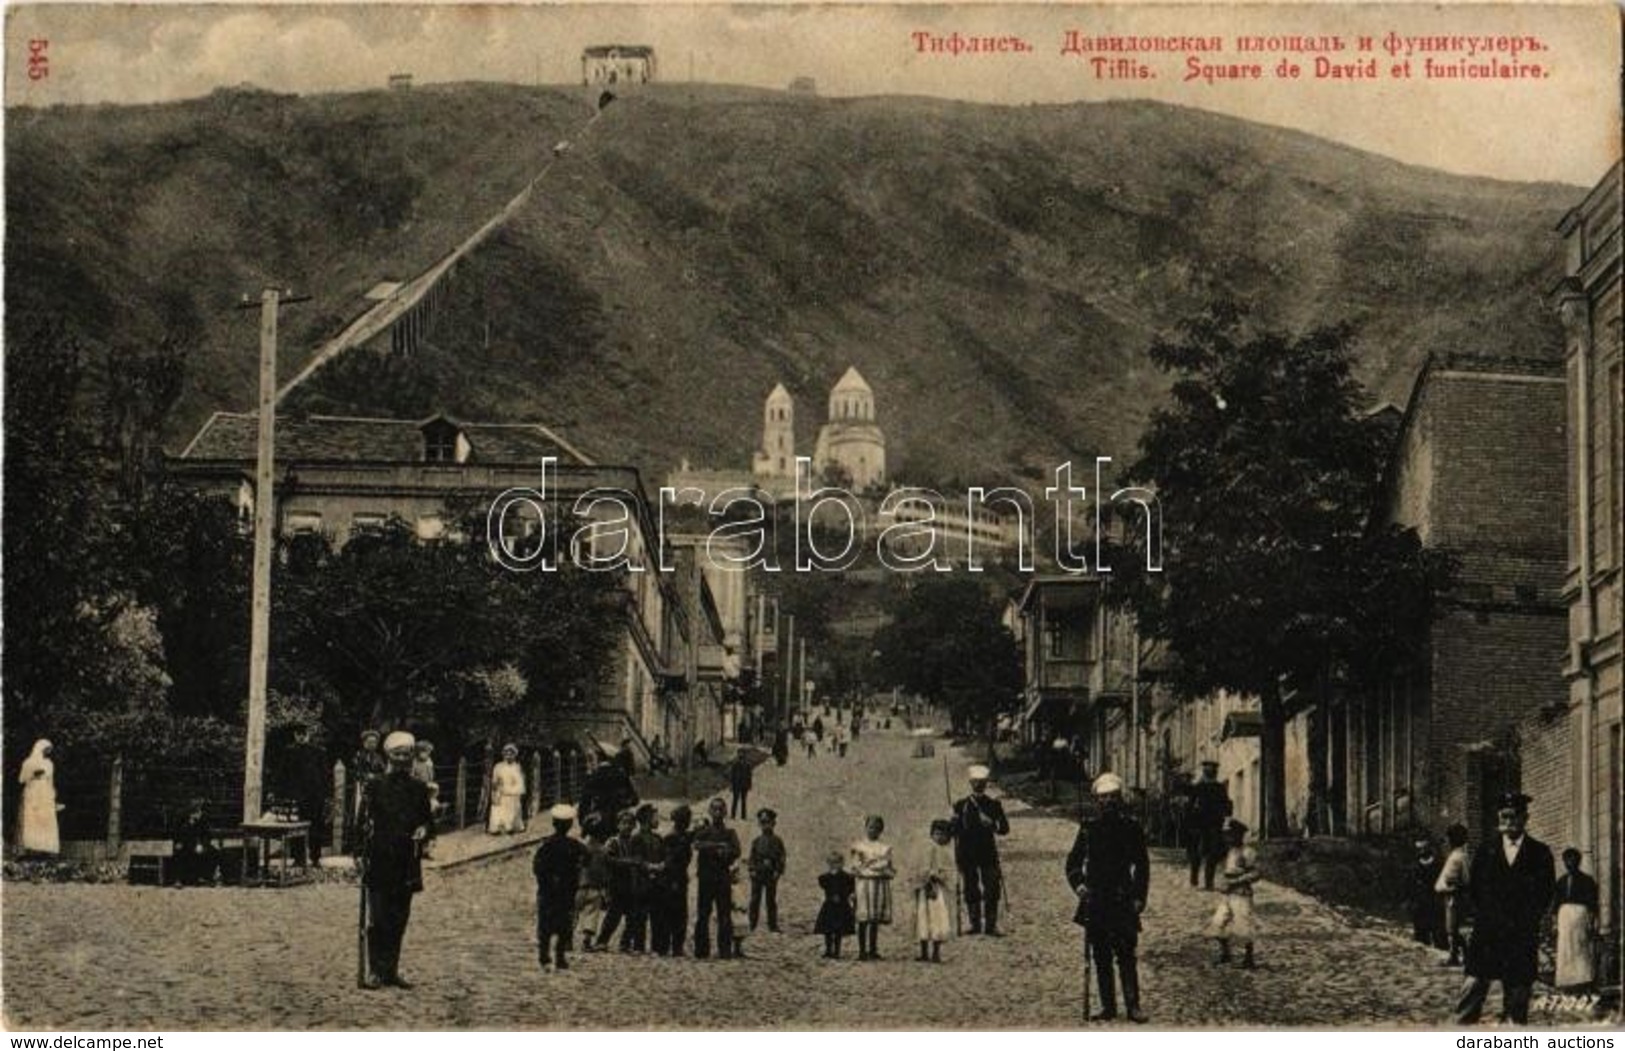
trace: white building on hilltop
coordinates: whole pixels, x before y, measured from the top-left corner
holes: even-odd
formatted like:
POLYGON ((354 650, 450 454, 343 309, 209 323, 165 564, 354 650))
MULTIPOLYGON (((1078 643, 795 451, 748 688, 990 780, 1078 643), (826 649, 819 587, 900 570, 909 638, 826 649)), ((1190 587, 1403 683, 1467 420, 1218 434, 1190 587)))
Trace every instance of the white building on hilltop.
POLYGON ((849 487, 853 492, 863 492, 886 483, 885 436, 876 423, 873 391, 855 367, 849 367, 830 393, 828 419, 820 430, 814 454, 814 469, 820 479, 833 467, 850 478, 849 487))

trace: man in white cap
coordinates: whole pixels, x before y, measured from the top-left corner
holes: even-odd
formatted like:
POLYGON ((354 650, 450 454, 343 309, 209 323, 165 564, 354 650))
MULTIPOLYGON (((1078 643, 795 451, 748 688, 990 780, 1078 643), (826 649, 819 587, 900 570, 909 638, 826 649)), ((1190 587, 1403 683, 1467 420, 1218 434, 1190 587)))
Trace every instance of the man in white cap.
POLYGON ((998 924, 999 906, 1003 886, 996 837, 1009 834, 1010 827, 1001 802, 986 793, 990 772, 986 766, 974 765, 968 771, 971 793, 953 804, 956 863, 961 873, 964 899, 970 922, 969 933, 999 936, 998 924))
POLYGON ((371 927, 368 943, 369 973, 363 984, 373 990, 386 985, 412 988, 399 972, 399 957, 414 894, 423 888, 421 859, 424 846, 434 835, 429 789, 411 775, 416 741, 410 733, 395 731, 385 738, 382 746, 388 762, 387 772, 371 784, 364 799, 361 818, 362 848, 359 853, 371 927))
POLYGON ((1100 816, 1082 825, 1066 861, 1066 879, 1080 900, 1073 921, 1085 928, 1085 952, 1092 954, 1102 1008, 1090 1020, 1112 1020, 1118 1016, 1113 963, 1120 977, 1126 1018, 1139 1025, 1148 1020, 1141 1010, 1136 955, 1140 916, 1146 904, 1149 885, 1149 859, 1143 832, 1123 804, 1123 783, 1118 775, 1108 772, 1097 778, 1092 786, 1100 816))
POLYGON ((550 963, 557 970, 569 969, 566 955, 572 944, 576 898, 589 849, 580 841, 569 835, 577 816, 576 807, 560 803, 549 810, 554 832, 542 841, 534 856, 533 871, 537 885, 537 934, 539 963, 545 972, 550 963))

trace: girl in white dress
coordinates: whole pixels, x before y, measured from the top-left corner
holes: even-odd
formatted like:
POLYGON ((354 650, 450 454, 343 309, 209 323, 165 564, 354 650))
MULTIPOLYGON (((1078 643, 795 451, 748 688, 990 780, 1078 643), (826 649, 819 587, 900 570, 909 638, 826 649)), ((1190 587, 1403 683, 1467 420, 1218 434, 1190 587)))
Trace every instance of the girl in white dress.
POLYGON ((511 743, 503 747, 503 759, 493 767, 491 778, 490 805, 488 821, 488 834, 506 834, 524 831, 522 802, 526 787, 524 774, 518 760, 518 748, 511 743))
POLYGON ((940 819, 931 821, 930 838, 918 860, 913 879, 916 935, 919 945, 919 962, 941 962, 941 945, 951 935, 951 920, 948 901, 954 892, 950 881, 955 870, 955 863, 952 850, 952 821, 940 819))
POLYGON ((57 815, 59 809, 54 786, 54 764, 50 757, 53 749, 50 741, 42 739, 37 741, 28 757, 20 767, 19 782, 21 787, 19 846, 25 852, 55 855, 61 853, 57 815))
POLYGON ((1251 970, 1254 966, 1254 942, 1258 932, 1253 906, 1253 884, 1260 878, 1255 851, 1245 845, 1247 826, 1232 818, 1227 821, 1223 829, 1227 850, 1223 864, 1223 897, 1208 924, 1206 935, 1217 940, 1219 949, 1218 963, 1222 964, 1231 961, 1230 941, 1235 938, 1243 943, 1244 957, 1241 966, 1251 970))
POLYGON ((859 960, 879 959, 877 943, 879 926, 892 921, 892 902, 891 885, 895 872, 891 845, 879 841, 885 823, 879 815, 870 815, 865 822, 866 838, 853 843, 849 849, 849 867, 857 882, 857 927, 860 949, 859 960))

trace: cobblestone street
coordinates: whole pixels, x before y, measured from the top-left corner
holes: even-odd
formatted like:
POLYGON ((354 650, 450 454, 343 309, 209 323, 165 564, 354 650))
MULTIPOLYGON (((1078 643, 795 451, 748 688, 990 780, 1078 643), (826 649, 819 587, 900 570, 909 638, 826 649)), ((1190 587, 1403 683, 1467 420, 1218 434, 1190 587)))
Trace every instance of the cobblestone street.
MULTIPOLYGON (((1007 937, 951 940, 940 966, 915 963, 905 871, 898 884, 899 922, 882 934, 883 961, 858 964, 851 939, 842 961, 821 960, 822 940, 811 933, 824 854, 860 835, 863 814, 881 812, 901 863, 906 862, 931 818, 946 813, 943 758, 910 758, 911 738, 870 730, 843 761, 826 752, 758 768, 751 806, 775 806, 791 857, 780 895, 785 932, 750 937, 745 961, 697 961, 577 953, 567 974, 543 974, 535 963, 532 881, 526 852, 479 867, 432 874, 416 901, 402 963, 416 990, 361 992, 354 983, 356 892, 344 885, 314 885, 283 891, 14 884, 4 887, 5 1013, 13 1028, 764 1028, 1076 1028, 1080 1023, 1081 955, 1062 863, 1075 831, 1072 822, 1013 811, 1012 832, 1003 845, 1009 892, 1007 937)), ((1270 883, 1260 884, 1257 910, 1267 927, 1256 972, 1213 966, 1211 947, 1199 934, 1214 898, 1186 887, 1179 857, 1158 853, 1141 949, 1145 1005, 1154 1026, 1446 1025, 1460 978, 1427 952, 1379 930, 1352 928, 1315 901, 1270 883)), ((964 762, 949 756, 952 789, 962 793, 964 762)))

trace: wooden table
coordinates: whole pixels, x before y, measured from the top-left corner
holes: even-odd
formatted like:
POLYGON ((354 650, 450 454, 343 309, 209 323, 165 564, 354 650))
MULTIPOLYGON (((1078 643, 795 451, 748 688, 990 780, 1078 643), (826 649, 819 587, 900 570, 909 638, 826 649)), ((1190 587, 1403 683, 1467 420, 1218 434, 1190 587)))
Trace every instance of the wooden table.
POLYGON ((244 823, 241 827, 244 844, 244 861, 243 884, 247 886, 268 886, 285 887, 310 882, 309 851, 311 823, 307 821, 259 821, 244 823), (273 851, 273 845, 281 846, 279 851, 273 851))

